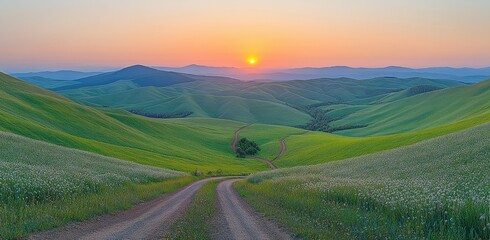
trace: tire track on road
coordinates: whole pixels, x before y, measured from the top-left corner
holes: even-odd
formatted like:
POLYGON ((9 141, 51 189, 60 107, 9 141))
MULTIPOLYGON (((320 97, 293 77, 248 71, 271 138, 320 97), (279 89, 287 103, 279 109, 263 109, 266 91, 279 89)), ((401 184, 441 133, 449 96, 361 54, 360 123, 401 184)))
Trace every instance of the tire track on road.
POLYGON ((269 239, 273 240, 278 239, 293 239, 286 232, 271 221, 265 218, 258 213, 239 196, 237 192, 233 189, 232 184, 242 179, 234 179, 230 180, 226 180, 218 184, 217 189, 219 205, 219 212, 221 216, 222 214, 219 228, 223 231, 216 239, 227 239, 254 240, 258 239, 265 240, 269 239))
POLYGON ((28 239, 129 239, 162 239, 168 232, 173 223, 182 216, 191 203, 195 195, 202 185, 211 180, 227 178, 225 177, 215 177, 197 181, 173 193, 167 194, 152 201, 141 204, 131 209, 115 214, 102 216, 83 222, 71 224, 65 227, 31 235, 28 239))

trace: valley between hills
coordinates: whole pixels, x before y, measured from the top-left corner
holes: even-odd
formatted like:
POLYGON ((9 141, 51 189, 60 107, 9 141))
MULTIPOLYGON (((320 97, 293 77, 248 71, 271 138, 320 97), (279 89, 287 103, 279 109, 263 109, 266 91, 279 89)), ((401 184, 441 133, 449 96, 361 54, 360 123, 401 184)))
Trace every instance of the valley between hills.
POLYGON ((323 78, 273 82, 249 81, 160 70, 140 65, 136 65, 112 72, 90 74, 81 78, 57 79, 43 75, 14 77, 0 72, 0 224, 0 239, 154 239, 166 237, 173 239, 410 239, 490 239, 490 179, 487 173, 490 169, 490 80, 470 84, 452 80, 384 77, 361 80, 346 78, 323 78))

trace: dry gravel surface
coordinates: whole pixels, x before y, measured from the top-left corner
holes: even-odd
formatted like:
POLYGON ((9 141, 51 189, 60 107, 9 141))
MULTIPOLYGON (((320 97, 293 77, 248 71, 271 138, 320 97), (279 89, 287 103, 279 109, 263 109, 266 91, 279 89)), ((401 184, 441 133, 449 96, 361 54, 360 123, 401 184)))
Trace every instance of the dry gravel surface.
POLYGON ((218 184, 217 189, 219 203, 218 210, 220 216, 218 222, 220 231, 216 238, 219 239, 255 240, 278 239, 292 239, 284 230, 280 228, 273 222, 267 219, 258 213, 247 204, 243 199, 239 197, 238 193, 233 189, 232 184, 241 179, 233 179, 229 180, 226 180, 218 184))
POLYGON ((27 239, 85 239, 89 240, 100 239, 163 239, 166 235, 171 226, 185 211, 192 201, 194 196, 204 183, 211 180, 220 179, 219 177, 200 180, 193 183, 176 192, 161 197, 152 201, 141 204, 131 209, 116 214, 101 216, 85 222, 71 224, 65 227, 35 234, 27 239))

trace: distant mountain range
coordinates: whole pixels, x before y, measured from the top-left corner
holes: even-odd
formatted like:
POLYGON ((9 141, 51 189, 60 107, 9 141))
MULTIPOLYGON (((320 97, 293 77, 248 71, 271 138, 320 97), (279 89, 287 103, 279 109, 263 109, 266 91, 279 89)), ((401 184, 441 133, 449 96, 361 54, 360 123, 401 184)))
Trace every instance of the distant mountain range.
POLYGON ((338 78, 342 77, 358 79, 367 79, 379 77, 388 77, 409 78, 413 77, 455 80, 470 83, 478 82, 490 78, 490 67, 484 68, 458 68, 444 67, 422 68, 410 68, 393 66, 381 68, 355 68, 344 66, 339 66, 316 68, 309 67, 305 68, 277 69, 263 71, 259 72, 244 68, 220 67, 212 67, 197 65, 191 65, 177 68, 163 67, 154 67, 161 70, 192 74, 230 77, 242 80, 277 81, 292 80, 303 80, 319 78, 338 78))
MULTIPOLYGON (((303 126, 312 120, 311 114, 302 110, 302 106, 319 106, 335 104, 344 104, 349 107, 359 104, 363 107, 372 103, 383 103, 405 98, 430 91, 435 91, 445 88, 466 85, 462 82, 450 80, 436 80, 420 78, 396 78, 392 77, 361 80, 345 78, 326 78, 307 80, 273 82, 241 81, 230 78, 199 75, 160 70, 140 65, 135 65, 116 71, 70 81, 51 80, 42 78, 30 79, 31 83, 53 90, 81 103, 92 106, 103 107, 120 108, 145 116, 155 116, 172 117, 179 116, 209 118, 219 118, 252 123, 275 124, 293 126, 303 126)), ((352 109, 346 110, 352 113, 352 109)))
POLYGON ((35 72, 21 73, 17 73, 11 74, 12 76, 23 79, 24 78, 39 77, 46 78, 54 80, 74 80, 78 79, 92 76, 97 75, 102 73, 104 72, 86 72, 67 70, 62 70, 58 71, 49 71, 35 72))
POLYGON ((105 73, 76 80, 77 84, 56 88, 53 90, 64 90, 85 87, 104 85, 123 80, 131 80, 135 84, 140 87, 150 86, 161 87, 167 86, 179 83, 190 82, 196 80, 184 74, 174 72, 162 71, 144 66, 140 65, 135 65, 113 72, 105 73))
MULTIPOLYGON (((338 78, 369 79, 379 77, 386 77, 409 78, 417 77, 422 78, 455 80, 468 83, 473 83, 482 81, 490 78, 490 67, 484 68, 460 68, 442 67, 420 68, 410 68, 394 66, 379 68, 356 68, 344 66, 339 66, 315 68, 311 67, 301 68, 259 70, 251 68, 216 67, 197 65, 190 65, 182 67, 153 67, 156 69, 171 72, 205 76, 219 76, 249 81, 251 80, 262 81, 274 81, 303 80, 321 78, 338 78)), ((100 72, 83 72, 77 71, 64 70, 60 71, 53 71, 22 73, 15 73, 10 75, 23 79, 28 79, 34 77, 39 77, 56 80, 74 80, 91 77, 102 73, 100 72)))

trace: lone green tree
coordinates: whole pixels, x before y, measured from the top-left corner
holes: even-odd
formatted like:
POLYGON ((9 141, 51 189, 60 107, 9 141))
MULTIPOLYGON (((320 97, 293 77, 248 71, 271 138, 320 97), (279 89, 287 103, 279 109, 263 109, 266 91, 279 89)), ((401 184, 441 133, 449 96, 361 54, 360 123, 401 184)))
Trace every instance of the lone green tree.
POLYGON ((236 153, 237 157, 243 158, 247 156, 252 156, 256 154, 261 150, 257 143, 253 141, 251 141, 246 138, 243 138, 239 140, 236 147, 236 153))

